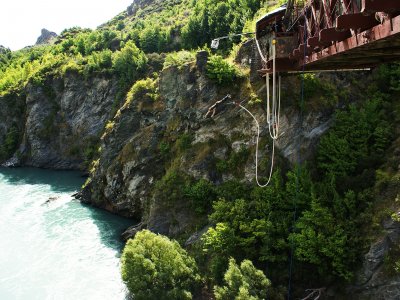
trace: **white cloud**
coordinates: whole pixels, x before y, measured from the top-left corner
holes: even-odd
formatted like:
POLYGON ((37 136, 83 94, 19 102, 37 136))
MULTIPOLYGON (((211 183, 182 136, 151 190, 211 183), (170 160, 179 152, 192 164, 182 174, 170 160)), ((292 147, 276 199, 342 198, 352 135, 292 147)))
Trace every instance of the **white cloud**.
POLYGON ((10 0, 2 0, 0 7, 0 45, 16 50, 35 43, 37 38, 40 34, 43 27, 58 34, 64 29, 76 26, 94 28, 109 20, 122 11, 134 1, 132 0, 120 0, 118 1, 108 0, 10 0))

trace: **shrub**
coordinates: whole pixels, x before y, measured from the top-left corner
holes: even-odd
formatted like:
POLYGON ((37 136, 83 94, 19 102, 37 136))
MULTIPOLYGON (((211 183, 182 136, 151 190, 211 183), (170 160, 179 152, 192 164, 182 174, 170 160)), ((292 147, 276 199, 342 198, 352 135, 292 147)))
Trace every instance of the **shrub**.
POLYGON ((243 260, 239 267, 234 259, 232 257, 229 262, 229 267, 224 276, 225 285, 221 287, 216 285, 214 288, 214 292, 216 300, 243 300, 248 299, 252 300, 265 299, 266 297, 267 289, 270 285, 270 281, 266 277, 262 271, 255 268, 252 262, 248 260, 243 260))
POLYGON ((187 150, 191 147, 194 137, 191 135, 187 133, 183 133, 176 141, 176 145, 179 151, 183 152, 187 150))
POLYGON ((212 201, 215 199, 216 195, 214 187, 210 182, 204 179, 200 179, 200 180, 193 184, 189 185, 185 188, 185 194, 192 206, 196 213, 203 214, 209 211, 211 207, 212 201))
POLYGON ((169 34, 158 25, 153 26, 147 26, 142 30, 140 31, 139 36, 139 40, 140 46, 146 53, 155 52, 160 52, 164 51, 168 43, 169 38, 169 34))
POLYGON ((171 66, 175 66, 179 68, 179 69, 186 64, 194 61, 195 57, 194 53, 187 51, 182 51, 170 53, 166 56, 164 64, 164 69, 169 67, 171 66))
POLYGON ((112 62, 113 68, 123 82, 130 83, 137 79, 143 71, 147 61, 147 59, 145 55, 132 41, 128 41, 124 47, 119 51, 115 52, 112 56, 112 62))
POLYGON ((156 182, 155 186, 154 195, 158 199, 160 203, 164 203, 166 205, 171 205, 175 204, 179 201, 183 201, 184 197, 184 192, 182 187, 186 186, 189 182, 188 176, 181 171, 172 169, 171 169, 166 172, 166 173, 160 180, 156 182))
POLYGON ((99 52, 93 52, 87 59, 87 64, 85 67, 85 75, 89 75, 94 72, 106 72, 111 69, 112 65, 112 51, 107 49, 99 52))
POLYGON ((214 81, 221 85, 229 84, 239 77, 240 73, 238 69, 233 65, 224 60, 221 56, 215 55, 211 56, 207 64, 207 76, 214 81))
POLYGON ((122 278, 129 290, 137 300, 144 299, 192 299, 192 294, 200 280, 195 262, 179 244, 175 241, 171 241, 166 237, 152 233, 147 229, 136 234, 135 238, 128 241, 123 251, 121 259, 121 268, 122 278))
POLYGON ((125 106, 129 105, 135 98, 143 100, 150 99, 154 101, 158 99, 159 96, 158 91, 158 84, 157 86, 158 81, 154 79, 150 78, 145 79, 136 81, 129 91, 126 98, 125 106))

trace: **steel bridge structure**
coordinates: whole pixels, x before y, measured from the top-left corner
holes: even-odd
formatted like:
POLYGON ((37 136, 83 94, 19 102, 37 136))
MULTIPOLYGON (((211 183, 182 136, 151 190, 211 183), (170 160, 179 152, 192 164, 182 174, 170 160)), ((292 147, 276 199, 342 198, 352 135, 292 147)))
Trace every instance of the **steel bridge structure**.
POLYGON ((382 63, 400 60, 400 0, 322 0, 296 1, 291 0, 285 5, 270 12, 256 22, 256 37, 260 51, 263 55, 263 65, 259 73, 265 74, 273 72, 272 68, 274 55, 275 57, 275 72, 286 72, 336 70, 347 70, 367 68, 373 67, 382 63))

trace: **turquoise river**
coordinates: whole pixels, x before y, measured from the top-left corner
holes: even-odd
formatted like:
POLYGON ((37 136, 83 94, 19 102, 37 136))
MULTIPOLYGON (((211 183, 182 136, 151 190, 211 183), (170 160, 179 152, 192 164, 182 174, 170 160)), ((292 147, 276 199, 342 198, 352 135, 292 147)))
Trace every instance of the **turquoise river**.
POLYGON ((84 300, 91 299, 97 300, 106 299, 126 299, 126 290, 121 280, 119 269, 119 258, 123 244, 119 237, 122 230, 134 222, 110 214, 104 211, 83 205, 71 196, 78 190, 84 180, 79 173, 74 172, 41 170, 28 168, 10 169, 0 168, 0 300, 29 299, 61 299, 84 300))

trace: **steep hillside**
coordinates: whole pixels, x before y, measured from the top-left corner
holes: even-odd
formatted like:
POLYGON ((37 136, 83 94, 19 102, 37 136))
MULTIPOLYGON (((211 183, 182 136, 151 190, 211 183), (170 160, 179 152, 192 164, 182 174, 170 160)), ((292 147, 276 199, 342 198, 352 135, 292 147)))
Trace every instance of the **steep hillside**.
POLYGON ((182 255, 184 246, 197 263, 183 255, 195 273, 196 283, 183 293, 188 298, 213 299, 214 295, 241 293, 241 299, 275 299, 307 297, 306 289, 317 288, 327 299, 397 299, 400 291, 399 248, 399 130, 398 105, 400 68, 398 64, 384 65, 366 72, 290 75, 282 77, 281 135, 277 142, 271 184, 265 188, 257 187, 255 180, 256 125, 251 116, 234 102, 242 102, 260 122, 259 169, 260 182, 266 182, 270 171, 272 149, 265 109, 266 90, 264 81, 257 73, 259 60, 252 39, 235 46, 236 40, 222 41, 220 50, 213 52, 206 48, 211 39, 231 33, 251 30, 255 18, 271 8, 272 4, 251 0, 234 1, 138 0, 119 15, 96 30, 77 28, 67 29, 55 38, 54 44, 37 46, 13 52, 0 46, 0 161, 4 166, 30 166, 59 169, 81 169, 89 176, 78 197, 81 201, 130 218, 134 226, 124 233, 124 238, 134 238, 139 231, 146 229, 178 240, 180 244, 161 242, 182 255), (233 274, 239 270, 263 282, 262 287, 252 286, 247 278, 240 291, 234 291, 233 274), (210 107, 229 94, 232 99, 220 106, 212 117, 207 113, 210 107), (244 265, 235 265, 229 257, 244 265))

